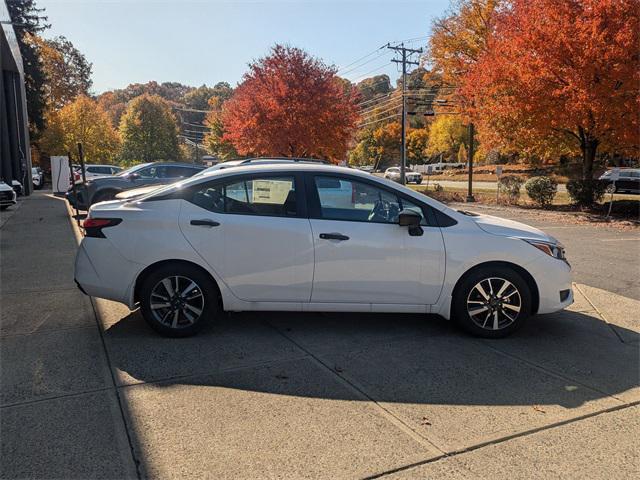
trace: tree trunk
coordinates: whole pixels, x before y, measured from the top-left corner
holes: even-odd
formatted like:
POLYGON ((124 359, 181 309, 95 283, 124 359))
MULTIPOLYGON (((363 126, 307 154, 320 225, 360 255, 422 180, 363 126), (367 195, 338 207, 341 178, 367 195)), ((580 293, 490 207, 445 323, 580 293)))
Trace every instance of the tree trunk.
POLYGON ((583 159, 582 172, 583 188, 584 194, 582 202, 592 204, 594 199, 593 171, 593 167, 599 141, 586 132, 580 126, 579 130, 580 142, 580 146, 583 159))

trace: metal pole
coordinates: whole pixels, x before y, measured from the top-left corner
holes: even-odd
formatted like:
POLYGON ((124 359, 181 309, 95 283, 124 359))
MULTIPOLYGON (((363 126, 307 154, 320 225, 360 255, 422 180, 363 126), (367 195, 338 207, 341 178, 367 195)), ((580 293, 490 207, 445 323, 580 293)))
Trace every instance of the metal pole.
POLYGON ((80 226, 79 210, 77 204, 77 193, 74 174, 72 161, 72 157, 70 152, 68 152, 68 162, 70 170, 70 177, 75 207, 74 206, 75 213, 75 217, 77 225, 80 226))
POLYGON ((469 146, 468 149, 468 194, 466 200, 468 202, 476 202, 473 194, 472 177, 473 179, 473 168, 474 146, 474 124, 469 122, 468 129, 469 146))
MULTIPOLYGON (((403 48, 402 51, 402 103, 401 148, 401 158, 400 181, 402 185, 406 185, 405 171, 406 173, 406 140, 405 136, 406 122, 406 50, 403 48)), ((403 43, 402 47, 404 47, 403 43)))
POLYGON ((85 164, 84 160, 82 143, 77 143, 78 153, 79 153, 79 157, 81 168, 81 172, 83 184, 87 185, 86 184, 86 179, 85 164))

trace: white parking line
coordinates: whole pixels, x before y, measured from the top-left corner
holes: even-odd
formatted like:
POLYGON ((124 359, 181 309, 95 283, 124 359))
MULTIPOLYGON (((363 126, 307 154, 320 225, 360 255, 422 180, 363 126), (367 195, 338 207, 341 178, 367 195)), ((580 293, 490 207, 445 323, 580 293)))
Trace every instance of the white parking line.
POLYGON ((613 239, 599 239, 600 241, 605 242, 625 241, 640 241, 640 238, 615 238, 613 239))

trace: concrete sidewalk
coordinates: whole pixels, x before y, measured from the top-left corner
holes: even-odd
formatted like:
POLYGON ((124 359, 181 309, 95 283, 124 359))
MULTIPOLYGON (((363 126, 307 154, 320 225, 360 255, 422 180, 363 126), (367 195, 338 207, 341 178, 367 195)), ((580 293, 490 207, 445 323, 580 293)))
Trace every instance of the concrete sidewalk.
POLYGON ((194 338, 163 339, 148 329, 138 314, 111 302, 89 299, 76 290, 72 277, 76 240, 64 201, 39 192, 26 200, 0 228, 2 321, 0 325, 0 478, 127 478, 131 477, 286 478, 549 478, 634 478, 639 470, 640 403, 640 302, 578 284, 575 304, 566 312, 536 317, 518 335, 499 341, 478 340, 460 333, 446 321, 417 315, 254 313, 227 315, 194 338))

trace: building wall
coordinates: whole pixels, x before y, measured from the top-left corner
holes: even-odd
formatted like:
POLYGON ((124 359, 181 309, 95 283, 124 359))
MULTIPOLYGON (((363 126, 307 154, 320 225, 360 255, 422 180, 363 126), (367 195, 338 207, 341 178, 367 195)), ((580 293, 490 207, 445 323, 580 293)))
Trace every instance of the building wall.
POLYGON ((23 185, 24 194, 30 194, 32 190, 31 169, 31 160, 23 66, 18 44, 5 1, 0 0, 0 45, 0 179, 10 185, 12 180, 19 180, 23 185))

